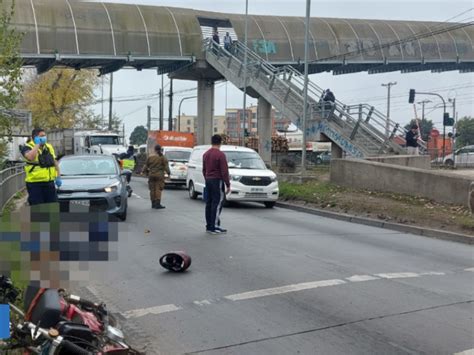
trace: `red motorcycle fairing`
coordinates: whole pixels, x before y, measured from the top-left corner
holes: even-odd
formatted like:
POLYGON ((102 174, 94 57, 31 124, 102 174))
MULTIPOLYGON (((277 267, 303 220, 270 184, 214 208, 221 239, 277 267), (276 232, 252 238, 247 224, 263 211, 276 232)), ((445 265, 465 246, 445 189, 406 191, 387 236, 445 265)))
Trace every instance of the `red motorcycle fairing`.
POLYGON ((81 309, 74 305, 67 303, 61 296, 60 301, 62 314, 69 320, 74 322, 83 324, 87 326, 95 333, 101 333, 103 330, 103 326, 94 313, 81 310, 81 309))

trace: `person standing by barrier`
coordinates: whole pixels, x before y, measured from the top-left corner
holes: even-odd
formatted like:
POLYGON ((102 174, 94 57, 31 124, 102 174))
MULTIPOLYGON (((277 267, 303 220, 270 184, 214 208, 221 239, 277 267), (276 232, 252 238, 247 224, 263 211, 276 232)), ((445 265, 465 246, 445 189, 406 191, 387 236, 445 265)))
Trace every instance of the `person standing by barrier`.
POLYGON ((163 155, 162 150, 160 145, 156 145, 154 149, 157 155, 152 155, 148 157, 142 170, 142 174, 146 174, 148 177, 148 182, 150 193, 151 204, 153 209, 161 209, 166 208, 161 203, 162 192, 164 188, 165 184, 165 174, 171 175, 170 174, 169 164, 167 158, 163 155))
POLYGON ((222 142, 222 137, 218 135, 214 135, 211 139, 212 147, 203 155, 203 175, 205 179, 206 197, 206 232, 213 234, 225 233, 227 231, 220 226, 220 217, 225 197, 230 191, 230 181, 227 160, 225 155, 220 149, 222 142))
POLYGON ((28 202, 30 206, 40 204, 57 202, 57 198, 56 185, 58 188, 63 184, 60 176, 60 172, 53 146, 47 142, 46 132, 43 129, 37 128, 32 131, 32 138, 20 149, 25 161, 26 185, 28 193, 28 202))
POLYGON ((406 141, 407 151, 408 155, 417 155, 419 154, 418 141, 418 126, 416 125, 412 125, 410 130, 406 133, 406 141))

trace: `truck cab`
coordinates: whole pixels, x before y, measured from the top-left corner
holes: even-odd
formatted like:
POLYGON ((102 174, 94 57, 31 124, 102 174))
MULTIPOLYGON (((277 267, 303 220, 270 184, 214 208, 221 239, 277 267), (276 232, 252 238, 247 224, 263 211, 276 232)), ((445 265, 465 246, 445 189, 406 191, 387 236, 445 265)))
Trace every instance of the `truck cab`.
POLYGON ((117 154, 126 153, 126 149, 123 145, 122 138, 118 135, 113 133, 99 132, 76 132, 74 135, 74 154, 99 154, 110 155, 117 154))

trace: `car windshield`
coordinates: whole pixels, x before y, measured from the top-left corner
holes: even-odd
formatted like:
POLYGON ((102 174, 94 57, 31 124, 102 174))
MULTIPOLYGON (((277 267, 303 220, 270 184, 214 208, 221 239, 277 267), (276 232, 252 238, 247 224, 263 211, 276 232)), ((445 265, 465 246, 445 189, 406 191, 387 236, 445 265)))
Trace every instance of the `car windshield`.
POLYGON ((120 145, 120 141, 118 136, 92 136, 91 135, 90 140, 91 145, 120 145))
POLYGON ((169 161, 184 162, 188 162, 191 154, 191 152, 187 151, 175 150, 177 151, 166 151, 164 155, 168 160, 169 161))
POLYGON ((263 161, 257 153, 251 152, 227 151, 229 152, 224 152, 227 158, 229 168, 248 169, 267 169, 263 161))
POLYGON ((82 159, 62 159, 59 163, 61 175, 66 176, 74 176, 81 175, 79 176, 96 175, 117 175, 117 167, 112 159, 96 158, 88 158, 90 157, 82 159))

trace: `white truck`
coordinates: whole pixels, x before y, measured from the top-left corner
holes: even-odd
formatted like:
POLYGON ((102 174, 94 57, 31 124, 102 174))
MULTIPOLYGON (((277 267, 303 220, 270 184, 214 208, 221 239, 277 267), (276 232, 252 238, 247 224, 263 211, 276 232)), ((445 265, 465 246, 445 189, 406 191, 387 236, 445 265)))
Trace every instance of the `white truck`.
POLYGON ((119 134, 108 131, 100 131, 72 129, 64 129, 60 130, 47 131, 48 142, 53 145, 57 156, 59 158, 65 155, 103 154, 105 155, 109 155, 125 153, 126 151, 122 138, 119 134))

